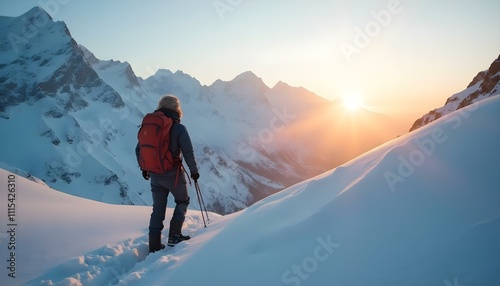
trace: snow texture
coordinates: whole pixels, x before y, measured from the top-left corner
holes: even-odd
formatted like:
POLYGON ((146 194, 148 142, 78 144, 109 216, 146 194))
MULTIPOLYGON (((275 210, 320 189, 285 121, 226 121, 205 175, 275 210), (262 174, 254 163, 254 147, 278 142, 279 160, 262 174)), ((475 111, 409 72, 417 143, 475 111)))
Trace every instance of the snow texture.
MULTIPOLYGON (((384 144, 339 167, 265 198, 243 210, 226 216, 210 214, 211 224, 203 228, 199 211, 189 211, 184 230, 193 239, 147 256, 147 224, 150 212, 148 207, 110 205, 64 194, 18 176, 15 177, 16 207, 16 278, 8 278, 5 265, 0 268, 2 285, 172 285, 443 285, 500 285, 500 198, 498 169, 500 137, 496 123, 499 119, 500 97, 495 96, 451 113, 415 131, 384 144)), ((8 181, 13 175, 7 171, 0 170, 1 197, 6 199, 8 181)), ((0 243, 1 258, 8 257, 6 251, 10 238, 4 229, 0 243)), ((1 203, 1 214, 7 213, 6 203, 1 203)), ((7 226, 6 217, 2 215, 1 225, 7 226)))

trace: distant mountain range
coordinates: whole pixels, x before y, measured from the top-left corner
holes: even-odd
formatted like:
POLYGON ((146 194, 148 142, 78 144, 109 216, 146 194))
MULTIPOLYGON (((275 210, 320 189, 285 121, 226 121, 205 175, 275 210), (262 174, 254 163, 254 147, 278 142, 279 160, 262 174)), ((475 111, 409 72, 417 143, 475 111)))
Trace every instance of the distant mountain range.
POLYGON ((500 56, 490 65, 489 69, 479 72, 468 85, 466 89, 449 97, 444 106, 433 110, 429 112, 419 119, 415 121, 409 131, 412 131, 421 127, 445 115, 469 105, 487 98, 500 94, 500 56))
POLYGON ((360 112, 355 117, 344 114, 339 103, 329 101, 301 87, 292 87, 281 81, 270 89, 260 78, 250 71, 242 73, 230 81, 217 80, 208 87, 181 71, 158 70, 155 74, 145 79, 136 76, 128 62, 98 59, 87 49, 76 42, 64 22, 56 22, 42 8, 36 7, 18 17, 0 17, 0 133, 4 139, 0 149, 0 167, 27 177, 38 178, 55 189, 78 196, 109 203, 151 205, 149 182, 144 181, 139 171, 134 152, 138 127, 144 114, 154 110, 162 94, 170 93, 179 97, 185 114, 181 121, 187 126, 193 141, 201 175, 200 183, 208 209, 222 214, 234 212, 286 187, 339 165, 391 138, 373 127, 388 124, 390 118, 367 112, 360 112))

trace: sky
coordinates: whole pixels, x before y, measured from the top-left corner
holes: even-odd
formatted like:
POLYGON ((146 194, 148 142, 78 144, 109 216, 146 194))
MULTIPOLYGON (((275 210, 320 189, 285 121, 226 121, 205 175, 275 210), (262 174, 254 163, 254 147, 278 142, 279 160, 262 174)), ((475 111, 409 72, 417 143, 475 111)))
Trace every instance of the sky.
POLYGON ((144 78, 154 74, 158 69, 181 70, 199 80, 202 84, 209 85, 218 79, 229 80, 246 71, 252 71, 271 88, 280 80, 292 86, 302 86, 320 96, 330 99, 341 98, 355 94, 361 97, 364 105, 374 110, 398 116, 409 128, 413 121, 432 109, 442 106, 449 96, 464 89, 478 72, 487 69, 500 53, 500 0, 467 1, 463 0, 360 0, 356 1, 338 0, 301 1, 297 0, 224 0, 132 1, 126 0, 86 1, 64 0, 35 0, 13 1, 0 0, 0 15, 18 16, 37 5, 43 8, 57 21, 64 21, 77 42, 85 46, 100 59, 126 61, 131 64, 135 73, 144 78))

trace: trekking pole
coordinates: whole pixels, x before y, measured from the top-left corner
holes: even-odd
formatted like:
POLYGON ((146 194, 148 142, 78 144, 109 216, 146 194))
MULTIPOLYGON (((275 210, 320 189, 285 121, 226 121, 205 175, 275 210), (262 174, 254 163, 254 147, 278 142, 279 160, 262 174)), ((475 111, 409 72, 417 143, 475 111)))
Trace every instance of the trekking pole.
POLYGON ((201 200, 205 213, 208 225, 209 223, 209 218, 205 202, 204 201, 200 188, 197 182, 196 181, 196 186, 198 190, 198 192, 200 196, 201 200))
POLYGON ((204 223, 204 227, 206 228, 206 224, 203 212, 200 196, 200 194, 198 190, 198 185, 196 181, 195 182, 195 187, 198 200, 200 206, 200 210, 202 218, 204 223))
POLYGON ((201 191, 198 184, 196 182, 196 184, 198 188, 198 192, 200 193, 200 197, 204 208, 207 220, 208 225, 209 223, 209 218, 208 213, 206 207, 206 203, 205 205, 204 200, 201 194, 201 191))
POLYGON ((195 183, 195 187, 198 199, 200 206, 200 210, 204 224, 205 228, 206 226, 205 220, 204 216, 203 211, 204 209, 207 219, 208 224, 209 222, 209 218, 207 210, 203 199, 199 185, 196 180, 195 183))

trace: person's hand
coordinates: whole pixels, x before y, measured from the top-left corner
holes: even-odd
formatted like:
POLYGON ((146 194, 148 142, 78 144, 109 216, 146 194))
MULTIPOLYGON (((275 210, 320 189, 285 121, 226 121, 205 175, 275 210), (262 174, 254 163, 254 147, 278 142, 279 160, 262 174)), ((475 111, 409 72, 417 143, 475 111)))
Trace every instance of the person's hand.
POLYGON ((142 174, 142 175, 145 180, 149 180, 150 176, 148 171, 144 171, 143 169, 142 174))
POLYGON ((199 173, 193 173, 192 172, 191 177, 196 183, 197 181, 198 180, 200 176, 199 173))

